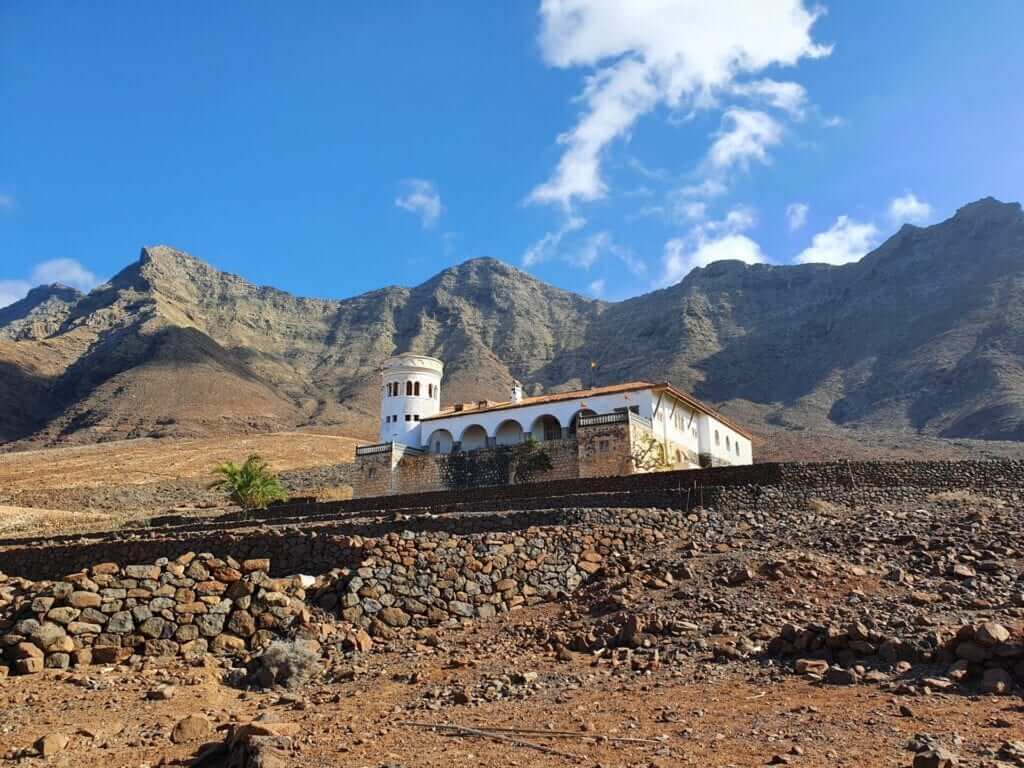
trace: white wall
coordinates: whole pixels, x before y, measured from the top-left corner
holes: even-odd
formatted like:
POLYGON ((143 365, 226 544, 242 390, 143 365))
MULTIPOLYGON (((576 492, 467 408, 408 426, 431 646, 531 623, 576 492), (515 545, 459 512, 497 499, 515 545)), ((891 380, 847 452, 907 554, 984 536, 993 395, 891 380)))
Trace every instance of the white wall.
POLYGON ((543 415, 550 415, 557 418, 563 430, 568 430, 573 417, 583 409, 599 414, 609 413, 618 408, 641 407, 641 414, 649 418, 650 402, 650 392, 641 390, 632 392, 609 394, 563 401, 480 412, 469 411, 465 413, 431 419, 422 423, 422 438, 425 443, 433 432, 439 429, 447 430, 456 442, 460 442, 464 429, 475 424, 483 427, 489 438, 496 438, 498 427, 508 420, 516 421, 524 434, 531 431, 537 418, 543 415), (645 406, 648 412, 644 414, 645 406))
MULTIPOLYGON (((661 440, 682 446, 696 455, 700 453, 699 415, 682 402, 667 392, 659 393, 650 392, 653 433, 661 440)), ((692 467, 697 465, 684 457, 681 466, 692 467)), ((671 462, 676 463, 676 457, 673 455, 668 457, 671 462)))
POLYGON ((432 357, 413 355, 399 355, 386 361, 382 367, 380 442, 395 442, 418 447, 421 443, 420 419, 436 414, 440 408, 440 389, 443 367, 442 362, 432 357), (419 395, 406 395, 407 383, 419 384, 419 395), (398 387, 398 395, 388 395, 388 386, 395 383, 398 387))
POLYGON ((703 425, 702 434, 706 434, 706 442, 702 439, 702 453, 707 453, 716 459, 731 464, 752 464, 752 448, 751 441, 709 415, 701 414, 703 425))
MULTIPOLYGON (((431 436, 439 433, 443 453, 451 452, 452 443, 461 443, 465 429, 474 425, 481 426, 491 443, 508 444, 516 442, 521 429, 523 439, 530 432, 539 416, 549 415, 557 418, 563 430, 567 431, 574 416, 584 408, 598 414, 610 413, 619 408, 637 407, 641 416, 651 421, 654 432, 658 439, 684 446, 695 454, 711 454, 720 462, 735 464, 749 464, 753 461, 750 440, 708 415, 694 410, 667 392, 657 393, 649 389, 480 412, 473 411, 434 418, 421 422, 421 442, 411 443, 434 451, 435 447, 431 436), (444 430, 452 436, 450 441, 438 430, 444 430), (717 447, 713 437, 718 431, 717 447), (681 416, 680 423, 676 422, 676 415, 681 416), (512 421, 518 428, 506 423, 512 421)), ((482 446, 480 439, 463 446, 464 451, 482 446)))

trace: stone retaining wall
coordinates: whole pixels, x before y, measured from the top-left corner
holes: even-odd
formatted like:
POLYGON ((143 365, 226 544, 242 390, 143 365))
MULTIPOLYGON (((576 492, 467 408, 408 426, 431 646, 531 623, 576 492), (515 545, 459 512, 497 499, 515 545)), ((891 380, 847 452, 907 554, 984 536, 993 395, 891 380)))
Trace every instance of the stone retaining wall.
MULTIPOLYGON (((644 550, 663 539, 675 516, 669 512, 638 509, 611 524, 591 525, 578 513, 573 524, 457 534, 438 530, 406 531, 373 538, 343 535, 321 536, 314 532, 287 545, 293 575, 317 562, 327 564, 319 578, 295 575, 272 579, 269 558, 236 559, 224 551, 239 546, 248 554, 275 549, 267 538, 247 537, 224 541, 216 553, 188 553, 142 565, 95 564, 55 581, 34 582, 0 574, 0 676, 9 669, 18 674, 96 662, 111 663, 137 656, 245 655, 311 622, 311 605, 344 622, 350 636, 359 632, 388 637, 408 626, 411 630, 487 617, 573 592, 610 554, 644 550)), ((195 541, 160 543, 165 547, 194 545, 195 541)))
POLYGON ((56 582, 35 583, 0 576, 0 675, 36 673, 45 668, 63 669, 95 663, 117 663, 134 655, 198 657, 207 653, 240 655, 264 647, 277 638, 288 636, 294 626, 308 624, 311 614, 305 603, 305 587, 314 585, 311 578, 270 579, 268 560, 261 559, 242 562, 191 553, 170 561, 165 559, 146 565, 98 564, 56 582))
POLYGON ((637 512, 634 517, 639 524, 529 528, 519 532, 483 533, 457 537, 444 532, 394 533, 380 539, 361 541, 366 557, 358 568, 341 571, 314 597, 316 604, 328 612, 340 611, 341 618, 376 635, 388 636, 405 626, 422 627, 473 618, 485 618, 526 605, 531 605, 573 592, 610 554, 643 550, 664 539, 662 514, 637 512))

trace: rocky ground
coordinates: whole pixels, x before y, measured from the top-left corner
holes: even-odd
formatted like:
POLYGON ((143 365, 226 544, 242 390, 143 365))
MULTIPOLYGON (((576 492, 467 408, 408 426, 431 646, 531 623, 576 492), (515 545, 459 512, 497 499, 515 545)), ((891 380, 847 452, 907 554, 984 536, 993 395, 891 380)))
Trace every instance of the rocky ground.
MULTIPOLYGON (((157 765, 197 759, 206 743, 221 744, 221 752, 195 764, 256 764, 240 755, 260 751, 265 765, 295 766, 572 765, 605 766, 1024 766, 1024 496, 1018 491, 916 495, 889 488, 876 494, 860 491, 858 504, 818 500, 770 515, 751 510, 697 510, 642 553, 605 552, 582 588, 553 602, 518 606, 494 617, 378 632, 373 640, 358 635, 337 615, 316 618, 329 625, 307 679, 294 687, 263 687, 257 651, 174 659, 135 654, 119 665, 99 664, 10 676, 0 683, 0 755, 14 765, 157 765), (464 729, 513 729, 482 736, 464 729)), ((313 615, 319 586, 308 589, 313 615)))

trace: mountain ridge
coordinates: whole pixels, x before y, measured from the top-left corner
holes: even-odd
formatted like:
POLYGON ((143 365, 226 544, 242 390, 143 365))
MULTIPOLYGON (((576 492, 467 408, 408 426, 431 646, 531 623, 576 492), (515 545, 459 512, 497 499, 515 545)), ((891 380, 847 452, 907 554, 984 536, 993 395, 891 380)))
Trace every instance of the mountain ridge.
POLYGON ((952 218, 929 227, 904 226, 871 253, 851 264, 751 265, 726 260, 693 270, 675 285, 618 302, 600 301, 552 286, 498 260, 480 257, 449 267, 414 287, 390 286, 342 299, 302 298, 225 272, 170 246, 146 246, 137 259, 87 296, 41 292, 14 313, 0 309, 0 365, 12 372, 0 386, 0 403, 32 402, 18 418, 0 416, 0 441, 81 442, 145 435, 199 435, 329 424, 372 438, 378 409, 377 366, 400 350, 429 353, 446 360, 445 400, 504 398, 513 378, 523 380, 530 394, 638 378, 672 381, 760 430, 888 430, 934 437, 1024 440, 1024 216, 1020 205, 986 198, 961 207, 952 218))

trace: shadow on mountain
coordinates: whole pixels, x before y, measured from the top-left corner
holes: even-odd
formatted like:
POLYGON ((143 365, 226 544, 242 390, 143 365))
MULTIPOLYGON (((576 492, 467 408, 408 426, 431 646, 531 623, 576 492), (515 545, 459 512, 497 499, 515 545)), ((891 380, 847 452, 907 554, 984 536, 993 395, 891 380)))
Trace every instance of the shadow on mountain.
POLYGON ((50 393, 48 389, 50 381, 45 377, 32 374, 11 362, 0 360, 0 410, 6 417, 0 420, 0 444, 19 440, 29 436, 42 426, 50 412, 52 406, 50 393))

